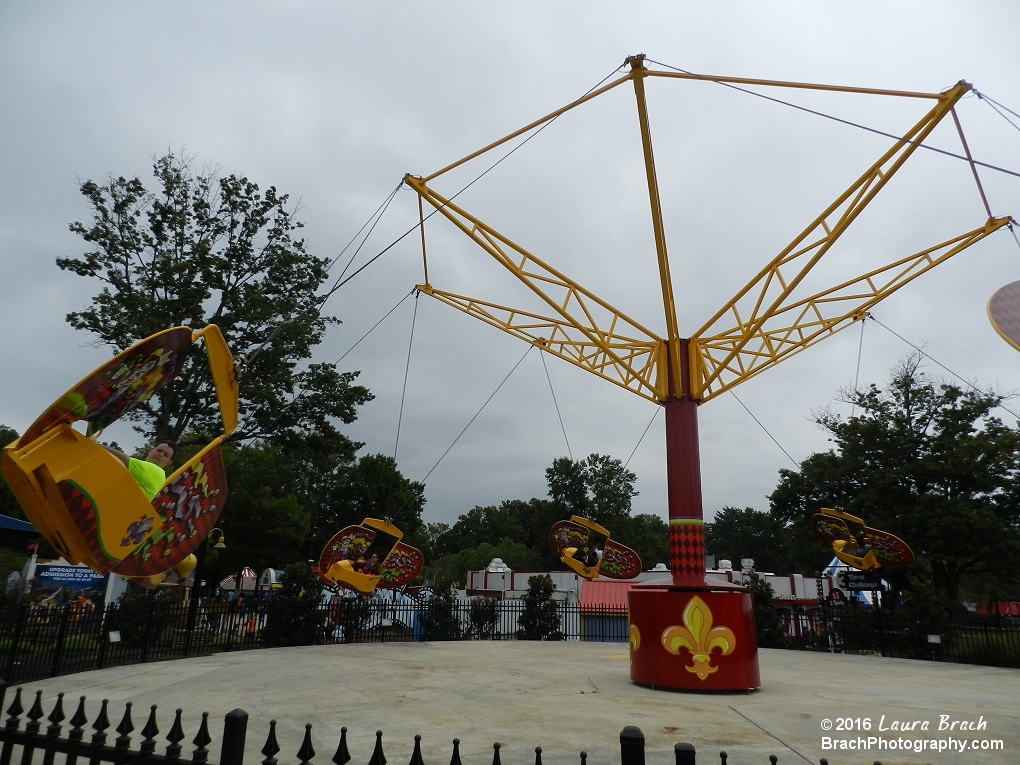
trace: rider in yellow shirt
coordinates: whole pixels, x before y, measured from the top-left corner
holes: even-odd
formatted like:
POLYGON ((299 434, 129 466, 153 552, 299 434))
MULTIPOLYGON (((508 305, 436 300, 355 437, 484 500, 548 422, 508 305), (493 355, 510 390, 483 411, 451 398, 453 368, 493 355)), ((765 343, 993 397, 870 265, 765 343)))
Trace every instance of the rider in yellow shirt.
MULTIPOLYGON (((165 467, 171 464, 176 448, 168 442, 161 442, 149 450, 145 460, 139 460, 129 456, 120 451, 104 445, 98 445, 119 459, 125 466, 150 502, 163 487, 166 480, 165 467)), ((98 433, 91 437, 94 442, 98 437, 98 433)))

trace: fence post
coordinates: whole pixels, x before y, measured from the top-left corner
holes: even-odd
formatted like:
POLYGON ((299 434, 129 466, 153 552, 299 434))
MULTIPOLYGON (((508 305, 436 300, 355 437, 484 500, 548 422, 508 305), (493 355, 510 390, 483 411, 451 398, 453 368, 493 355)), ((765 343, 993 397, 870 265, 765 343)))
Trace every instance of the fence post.
POLYGON ((116 606, 113 604, 108 604, 104 603, 103 612, 99 626, 99 636, 100 648, 96 663, 96 669, 104 669, 107 650, 110 641, 109 630, 109 618, 112 611, 116 606))
POLYGON ((149 645, 151 634, 151 630, 152 624, 155 618, 156 606, 155 601, 152 601, 149 608, 149 615, 147 620, 143 637, 142 652, 141 651, 140 663, 144 663, 148 660, 149 645))
POLYGON ((243 765, 246 730, 249 715, 241 709, 235 709, 225 715, 221 753, 219 765, 243 765))
POLYGON ((233 646, 233 632, 236 627, 235 623, 236 607, 237 600, 236 597, 228 602, 226 625, 226 632, 227 636, 226 647, 226 651, 231 651, 233 646))
POLYGON ((645 758, 644 751, 645 739, 641 730, 635 726, 626 726, 621 732, 620 736, 621 752, 621 765, 645 765, 645 758))
POLYGON ((62 618, 59 627, 57 639, 54 650, 50 676, 59 676, 60 664, 70 611, 70 605, 65 605, 61 607, 62 613, 62 618))
POLYGON ((876 618, 878 626, 880 653, 882 657, 886 657, 884 629, 882 617, 882 609, 880 604, 876 605, 874 604, 879 600, 877 592, 873 594, 873 608, 876 618))
POLYGON ((696 756, 695 747, 689 743, 678 743, 674 746, 675 760, 676 765, 696 765, 695 755, 696 756))
POLYGON ((14 677, 14 669, 16 657, 23 633, 25 625, 27 624, 31 614, 31 610, 28 606, 23 606, 20 611, 20 617, 15 628, 10 648, 6 667, 5 678, 10 679, 14 677))

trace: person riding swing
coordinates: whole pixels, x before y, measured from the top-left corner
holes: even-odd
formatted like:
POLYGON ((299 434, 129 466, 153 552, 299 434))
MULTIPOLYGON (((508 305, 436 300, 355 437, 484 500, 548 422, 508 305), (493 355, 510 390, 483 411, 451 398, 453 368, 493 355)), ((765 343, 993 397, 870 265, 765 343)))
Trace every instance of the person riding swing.
POLYGON ((151 502, 162 489, 166 480, 165 468, 170 465, 176 452, 176 448, 172 443, 165 441, 158 443, 148 451, 145 460, 139 460, 111 447, 98 443, 99 432, 89 436, 95 443, 122 462, 141 489, 147 500, 151 502))

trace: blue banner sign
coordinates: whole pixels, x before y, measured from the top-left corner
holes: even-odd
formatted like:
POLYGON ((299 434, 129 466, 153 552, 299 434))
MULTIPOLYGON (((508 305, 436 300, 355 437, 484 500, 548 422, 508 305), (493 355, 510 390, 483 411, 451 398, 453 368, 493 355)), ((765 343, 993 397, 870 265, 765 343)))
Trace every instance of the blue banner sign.
POLYGON ((74 590, 85 590, 103 585, 106 580, 106 576, 99 574, 84 566, 41 564, 36 567, 35 576, 40 582, 56 587, 62 587, 74 590))

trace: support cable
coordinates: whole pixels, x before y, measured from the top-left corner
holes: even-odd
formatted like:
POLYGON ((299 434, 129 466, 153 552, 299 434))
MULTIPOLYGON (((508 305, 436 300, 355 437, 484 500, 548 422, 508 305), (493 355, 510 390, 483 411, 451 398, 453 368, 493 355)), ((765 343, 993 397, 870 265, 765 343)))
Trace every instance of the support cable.
POLYGON ((986 95, 972 88, 972 90, 977 97, 988 105, 1001 116, 1013 127, 1020 132, 1020 125, 1013 122, 1010 118, 1003 114, 1003 110, 1020 119, 1020 114, 1008 108, 986 95))
MULTIPOLYGON (((867 316, 861 320, 861 328, 855 376, 854 389, 855 397, 859 388, 859 376, 863 344, 865 323, 868 317, 867 316)), ((852 404, 851 419, 855 414, 856 400, 852 404)))
POLYGON ((650 419, 638 441, 623 467, 626 469, 651 426, 663 407, 658 406, 652 418, 650 419))
POLYGON ((969 164, 979 192, 981 199, 989 219, 993 216, 982 185, 972 156, 956 111, 955 107, 950 110, 969 164))
POLYGON ((1008 224, 1007 222, 1007 227, 1014 239, 1017 244, 1018 248, 1020 248, 1020 237, 1019 239, 1016 233, 1012 219, 1008 224))
POLYGON ((424 477, 419 482, 423 484, 452 449, 459 440, 513 373, 520 365, 535 346, 529 344, 528 348, 523 355, 493 392, 486 400, 460 433, 424 477))
MULTIPOLYGON (((338 279, 334 285, 326 294, 326 299, 373 263, 380 257, 421 226, 434 215, 446 206, 445 204, 434 210, 417 223, 402 234, 366 263, 351 274, 345 279, 338 279)), ((558 116, 544 124, 519 143, 449 198, 447 204, 457 198, 506 159, 556 120, 558 116)), ((595 90, 622 68, 618 67, 583 95, 587 95, 595 90)), ((400 186, 404 185, 402 180, 400 186)))
POLYGON ((571 461, 573 461, 572 453, 562 417, 546 362, 544 353, 540 353, 540 355, 552 396, 553 401, 561 427, 563 433, 569 456, 571 461))
POLYGON ((369 220, 341 252, 331 262, 329 268, 333 267, 343 254, 366 228, 370 222, 371 226, 359 245, 342 271, 340 277, 341 278, 351 266, 384 214, 404 183, 400 182, 394 189, 369 220))
POLYGON ((418 194, 419 225, 421 237, 424 283, 429 284, 428 270, 427 265, 427 255, 424 223, 423 206, 422 196, 418 194))
MULTIPOLYGON (((404 186, 403 178, 394 190, 352 240, 329 265, 334 265, 367 226, 371 226, 358 248, 333 285, 322 297, 314 311, 315 316, 321 314, 326 302, 338 289, 346 284, 418 228, 422 230, 423 244, 423 261, 427 282, 427 261, 425 261, 424 222, 439 212, 442 207, 433 210, 428 216, 420 217, 419 222, 411 227, 356 270, 344 278, 357 255, 360 251, 399 190, 404 186)), ((554 118, 532 133, 457 192, 448 200, 451 202, 557 119, 554 118)), ((283 329, 293 323, 293 317, 279 325, 264 342, 259 345, 253 353, 238 360, 238 369, 242 370, 278 336, 283 329)), ((376 327, 398 307, 394 306, 382 319, 333 364, 334 367, 363 340, 376 327)), ((296 397, 284 407, 274 420, 272 424, 278 421, 282 414, 305 393, 303 388, 296 397)), ((620 69, 619 66, 588 91, 585 95, 595 90, 620 69)), ((403 300, 417 290, 411 290, 397 305, 403 302, 403 300)), ((438 461, 429 474, 439 465, 438 461)), ((421 199, 419 195, 419 205, 421 213, 421 199)), ((399 422, 397 439, 399 439, 399 422)), ((252 415, 248 415, 247 422, 252 415)))
MULTIPOLYGON (((331 364, 334 368, 364 340, 409 297, 417 291, 413 289, 406 294, 380 319, 359 339, 335 361, 331 364)), ((306 392, 308 388, 302 388, 280 411, 266 427, 265 430, 271 429, 282 417, 290 407, 294 405, 306 392)), ((237 430, 242 432, 256 413, 250 412, 237 430)), ((265 436, 255 438, 256 443, 264 441, 265 436)), ((236 455, 226 464, 230 464, 236 459, 236 455)))
MULTIPOLYGON (((390 194, 384 202, 376 210, 352 239, 330 263, 328 268, 332 268, 343 255, 365 230, 370 228, 344 268, 340 278, 349 268, 368 239, 395 196, 403 184, 402 181, 390 194)), ((293 316, 278 325, 262 343, 251 353, 244 356, 241 360, 241 369, 250 364, 283 330, 294 322, 293 316)), ((316 316, 320 315, 325 303, 335 290, 331 290, 322 296, 312 313, 316 316)))
POLYGON ((729 392, 755 421, 769 437, 783 452, 797 468, 801 466, 769 431, 763 424, 733 392, 731 388, 729 392))
POLYGON ((416 291, 410 336, 408 347, 407 358, 400 405, 399 409, 394 450, 394 460, 396 460, 398 448, 403 409, 406 397, 406 389, 409 372, 414 332, 416 324, 416 317, 420 293, 416 291))
MULTIPOLYGON (((981 389, 952 370, 927 353, 920 347, 911 342, 884 324, 869 313, 868 317, 877 323, 892 334, 907 344, 920 354, 940 367, 974 391, 982 395, 987 395, 987 392, 981 389)), ((997 406, 1007 412, 1014 417, 1020 419, 1020 415, 1010 409, 1000 402, 997 406)))
MULTIPOLYGON (((807 113, 902 142, 956 159, 967 161, 967 157, 945 150, 934 147, 921 142, 909 140, 897 135, 873 128, 790 102, 729 83, 719 82, 707 76, 698 74, 660 62, 649 59, 648 62, 688 75, 770 101, 775 103, 793 108, 807 113)), ((974 160, 974 164, 1009 175, 1020 178, 1020 172, 1014 171, 979 161, 974 160)))

